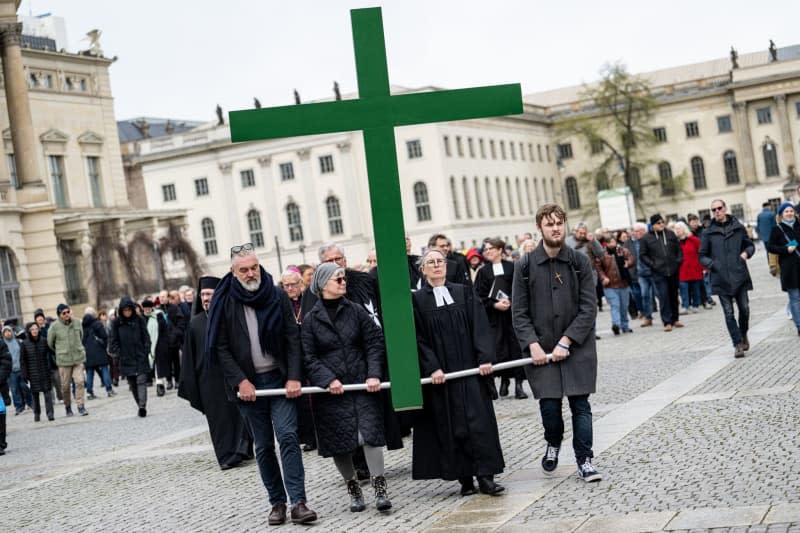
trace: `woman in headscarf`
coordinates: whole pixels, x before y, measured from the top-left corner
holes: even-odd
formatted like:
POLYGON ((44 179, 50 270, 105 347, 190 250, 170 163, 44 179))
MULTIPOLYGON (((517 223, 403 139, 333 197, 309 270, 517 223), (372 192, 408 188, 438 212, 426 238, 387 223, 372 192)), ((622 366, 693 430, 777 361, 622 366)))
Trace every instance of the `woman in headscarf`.
POLYGON ((40 335, 40 328, 35 321, 26 326, 27 335, 21 346, 21 366, 23 379, 29 383, 33 401, 34 418, 36 422, 40 421, 41 409, 40 393, 44 395, 45 405, 45 410, 48 420, 54 420, 53 397, 50 364, 49 351, 46 338, 40 335))
POLYGON ((380 395, 380 379, 384 372, 385 351, 382 331, 365 309, 345 298, 346 288, 345 269, 334 263, 323 263, 316 269, 309 288, 319 298, 311 310, 304 315, 301 337, 307 374, 312 385, 330 389, 330 394, 317 395, 312 406, 320 456, 333 458, 336 466, 345 481, 350 498, 350 511, 359 512, 366 508, 353 463, 353 454, 361 447, 371 474, 376 506, 379 511, 387 511, 392 505, 388 498, 384 473, 383 449, 385 445, 383 412, 380 395), (367 391, 344 393, 343 384, 367 384, 367 391))
POLYGON ((504 465, 490 389, 486 379, 491 379, 494 345, 485 311, 480 301, 468 286, 446 282, 446 258, 439 250, 431 249, 421 258, 421 269, 427 284, 412 296, 417 336, 421 375, 432 378, 433 384, 423 388, 423 410, 414 427, 412 474, 413 479, 442 479, 460 481, 462 495, 475 494, 473 476, 477 478, 479 490, 484 494, 499 495, 505 488, 493 481, 494 475, 503 472, 504 465), (444 373, 479 367, 481 375, 446 381, 444 373))

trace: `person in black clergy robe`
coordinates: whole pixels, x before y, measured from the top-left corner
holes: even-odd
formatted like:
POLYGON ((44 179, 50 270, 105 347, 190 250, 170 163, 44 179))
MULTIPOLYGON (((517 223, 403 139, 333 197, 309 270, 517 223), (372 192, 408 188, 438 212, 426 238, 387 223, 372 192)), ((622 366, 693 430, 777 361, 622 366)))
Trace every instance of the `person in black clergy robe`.
MULTIPOLYGON (((513 326, 511 308, 511 296, 514 272, 514 263, 503 259, 505 244, 500 238, 484 240, 484 254, 486 262, 478 271, 475 281, 475 289, 485 308, 492 332, 496 350, 496 361, 500 363, 522 358, 522 353, 513 326)), ((510 377, 515 379, 515 399, 524 399, 528 397, 523 388, 525 376, 522 366, 498 372, 502 380, 498 396, 505 397, 509 392, 510 377)))
POLYGON ((438 249, 430 249, 422 258, 421 269, 427 284, 412 295, 421 374, 432 378, 433 384, 423 387, 423 411, 415 420, 413 445, 412 479, 459 480, 462 495, 475 494, 473 475, 477 478, 479 490, 484 494, 499 495, 505 488, 494 482, 493 476, 504 471, 504 463, 490 389, 487 382, 493 370, 494 347, 487 318, 481 303, 470 287, 446 281, 446 258, 438 249), (479 367, 481 375, 446 381, 444 373, 479 367))
POLYGON ((244 423, 235 404, 227 401, 223 375, 221 369, 215 365, 207 367, 204 358, 207 321, 207 314, 215 288, 219 282, 219 278, 208 276, 200 278, 199 285, 193 308, 193 315, 189 323, 183 346, 183 362, 177 395, 189 401, 191 406, 204 414, 208 422, 210 434, 216 457, 222 470, 226 470, 240 465, 242 461, 253 458, 253 440, 244 423))

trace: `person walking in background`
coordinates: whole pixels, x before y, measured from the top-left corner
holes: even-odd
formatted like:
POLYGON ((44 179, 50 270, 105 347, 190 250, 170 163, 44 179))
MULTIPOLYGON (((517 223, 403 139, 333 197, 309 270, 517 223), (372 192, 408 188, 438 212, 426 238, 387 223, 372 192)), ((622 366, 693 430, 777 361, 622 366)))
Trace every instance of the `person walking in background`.
POLYGON ((635 261, 632 271, 632 295, 635 300, 638 309, 643 320, 640 327, 648 327, 652 326, 652 317, 654 294, 654 284, 652 280, 652 274, 649 268, 640 259, 640 255, 642 239, 647 233, 647 225, 638 221, 633 227, 631 237, 623 246, 630 251, 635 261))
POLYGON ((0 392, 4 392, 0 396, 0 455, 4 455, 7 447, 6 436, 6 418, 7 414, 5 398, 8 385, 8 379, 10 375, 12 364, 11 356, 5 343, 0 343, 0 392))
POLYGON ((764 246, 765 251, 770 240, 771 234, 777 223, 776 218, 776 214, 770 202, 764 202, 762 205, 762 211, 757 215, 756 227, 759 239, 764 246))
POLYGON ((150 370, 148 355, 150 351, 150 338, 148 334, 145 319, 136 313, 136 304, 129 296, 123 296, 120 301, 117 317, 112 324, 109 346, 110 352, 119 358, 121 375, 126 378, 133 397, 138 407, 138 416, 144 418, 147 414, 146 408, 147 400, 147 381, 150 370))
POLYGON ((22 344, 21 365, 23 378, 29 383, 33 400, 34 421, 40 421, 41 412, 40 393, 44 396, 46 415, 49 421, 54 421, 54 411, 49 350, 46 339, 41 336, 38 325, 34 322, 27 325, 26 330, 27 335, 22 344))
POLYGON ((701 305, 701 288, 703 284, 703 267, 699 260, 699 252, 702 242, 691 232, 686 224, 678 221, 675 226, 675 231, 680 243, 683 259, 679 271, 679 283, 682 309, 679 314, 696 313, 701 305))
POLYGON ((85 351, 82 340, 83 330, 80 323, 72 317, 70 307, 62 303, 57 306, 58 319, 52 324, 48 332, 47 342, 49 347, 55 353, 61 381, 63 402, 65 406, 66 416, 72 417, 70 386, 74 379, 76 389, 76 400, 79 414, 83 416, 89 415, 84 406, 85 382, 84 364, 85 358, 85 351))
POLYGON ((87 397, 90 401, 96 398, 93 389, 95 371, 101 376, 102 382, 109 398, 114 395, 109 367, 108 348, 108 335, 104 326, 95 316, 96 311, 91 307, 86 307, 82 321, 83 333, 83 344, 86 354, 86 383, 87 397))
POLYGON ((628 305, 630 294, 631 277, 628 269, 635 265, 635 260, 630 252, 622 246, 618 246, 616 239, 612 237, 607 240, 605 252, 595 264, 606 299, 610 304, 612 319, 612 330, 615 336, 621 333, 632 333, 628 320, 628 305))
POLYGON ((800 335, 800 250, 797 249, 800 242, 800 227, 797 220, 797 215, 794 205, 789 202, 785 202, 779 207, 778 214, 780 222, 772 232, 768 246, 768 252, 778 255, 780 269, 781 287, 783 291, 788 293, 790 314, 799 335, 800 335))
POLYGON ((714 199, 711 204, 713 220, 704 232, 700 250, 700 262, 709 269, 711 274, 712 294, 718 295, 724 313, 726 325, 735 349, 734 356, 741 359, 750 348, 747 334, 749 327, 749 304, 748 293, 753 287, 746 261, 756 252, 744 226, 732 215, 727 214, 727 206, 722 199, 714 199), (739 312, 738 324, 735 317, 733 306, 735 302, 739 312))
POLYGON ((8 379, 9 386, 15 409, 15 416, 24 412, 26 407, 33 408, 33 402, 30 390, 23 377, 21 365, 21 344, 14 334, 14 328, 9 325, 5 325, 2 329, 3 341, 12 358, 12 367, 8 379))
MULTIPOLYGON (((48 347, 48 351, 50 362, 51 382, 55 392, 54 398, 58 403, 63 403, 63 398, 61 388, 61 383, 59 371, 56 362, 55 353, 48 347)), ((42 309, 35 309, 34 316, 34 320, 39 327, 39 334, 46 342, 50 325, 42 309)))
POLYGON ((676 328, 684 327, 679 320, 679 304, 678 300, 679 288, 679 271, 682 260, 682 251, 677 237, 675 233, 666 229, 663 217, 659 214, 655 214, 650 217, 651 229, 642 239, 640 254, 641 263, 647 266, 651 272, 658 297, 661 317, 665 332, 669 332, 676 328))
POLYGON ((171 374, 171 362, 169 344, 168 326, 165 313, 154 305, 151 300, 145 299, 141 303, 143 317, 147 325, 147 330, 150 340, 150 347, 148 357, 148 363, 151 368, 156 367, 156 391, 158 397, 163 397, 166 392, 166 376, 171 374))

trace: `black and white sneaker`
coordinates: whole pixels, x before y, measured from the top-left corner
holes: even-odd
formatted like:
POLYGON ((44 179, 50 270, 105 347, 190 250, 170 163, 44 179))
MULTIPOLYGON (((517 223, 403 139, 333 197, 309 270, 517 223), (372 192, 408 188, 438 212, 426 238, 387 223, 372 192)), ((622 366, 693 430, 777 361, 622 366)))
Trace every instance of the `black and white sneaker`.
POLYGON ((580 462, 578 465, 578 477, 582 479, 587 482, 601 481, 602 477, 602 474, 594 468, 591 462, 591 458, 587 457, 582 464, 580 462))
POLYGON ((542 459, 541 464, 544 472, 550 474, 557 468, 558 464, 558 457, 560 449, 559 447, 555 447, 548 444, 546 450, 546 452, 542 459))

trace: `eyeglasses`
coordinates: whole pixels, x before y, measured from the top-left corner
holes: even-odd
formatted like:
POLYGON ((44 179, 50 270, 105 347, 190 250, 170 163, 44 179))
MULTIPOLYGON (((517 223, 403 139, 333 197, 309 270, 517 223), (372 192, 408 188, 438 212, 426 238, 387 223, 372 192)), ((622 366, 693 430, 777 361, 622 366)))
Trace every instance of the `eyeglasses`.
POLYGON ((723 211, 725 208, 725 206, 719 206, 717 207, 712 207, 711 210, 713 212, 723 211))
POLYGON ((300 282, 296 282, 292 283, 284 283, 283 286, 285 288, 294 288, 299 286, 300 284, 300 282))
POLYGON ((331 280, 336 282, 336 283, 341 285, 341 284, 346 282, 346 276, 341 276, 339 277, 331 278, 331 280))
POLYGON ((332 263, 337 263, 343 260, 345 258, 342 256, 335 256, 323 262, 328 263, 334 262, 332 263))
POLYGON ((235 255, 243 255, 248 253, 254 251, 254 245, 251 243, 246 243, 241 245, 232 247, 230 251, 232 257, 235 255))
POLYGON ((433 267, 434 266, 441 265, 445 263, 445 259, 433 259, 425 261, 425 266, 433 267))
POLYGON ((71 311, 68 309, 63 311, 59 314, 62 316, 70 314, 71 311))

